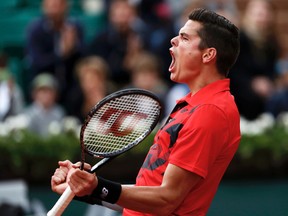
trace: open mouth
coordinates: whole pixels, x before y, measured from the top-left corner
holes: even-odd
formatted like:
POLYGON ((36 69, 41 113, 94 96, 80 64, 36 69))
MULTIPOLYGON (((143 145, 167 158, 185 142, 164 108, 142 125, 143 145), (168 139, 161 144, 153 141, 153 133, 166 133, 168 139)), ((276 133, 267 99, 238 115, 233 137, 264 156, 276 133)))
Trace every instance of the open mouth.
POLYGON ((172 58, 171 63, 169 69, 170 73, 173 69, 175 64, 175 59, 173 51, 170 49, 169 49, 171 57, 172 58))

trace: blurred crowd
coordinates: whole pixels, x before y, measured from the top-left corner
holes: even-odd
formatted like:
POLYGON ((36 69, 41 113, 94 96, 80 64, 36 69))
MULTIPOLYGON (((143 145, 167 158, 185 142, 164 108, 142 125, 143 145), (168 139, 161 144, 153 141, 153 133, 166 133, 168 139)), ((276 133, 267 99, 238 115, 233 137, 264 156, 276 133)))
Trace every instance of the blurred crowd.
POLYGON ((4 122, 11 116, 25 115, 28 120, 28 128, 34 132, 43 135, 48 135, 52 122, 60 122, 65 116, 73 116, 81 123, 91 108, 99 101, 111 92, 126 88, 140 88, 148 90, 158 95, 163 105, 165 113, 163 119, 172 109, 177 99, 188 93, 188 87, 182 84, 172 83, 169 78, 170 74, 168 70, 171 60, 169 49, 171 45, 170 40, 179 33, 179 28, 187 20, 187 16, 193 8, 204 7, 214 10, 234 22, 240 29, 241 51, 238 60, 228 75, 231 80, 231 89, 242 117, 249 120, 257 119, 262 113, 269 113, 275 118, 282 113, 288 111, 288 58, 277 36, 276 28, 276 17, 277 11, 273 1, 263 0, 247 0, 244 10, 240 13, 237 2, 233 0, 184 0, 180 2, 176 0, 90 0, 82 1, 84 6, 93 9, 93 3, 97 5, 97 10, 101 9, 106 17, 105 26, 96 32, 91 41, 86 41, 84 28, 79 20, 69 16, 69 0, 42 0, 41 10, 43 15, 30 22, 26 29, 25 56, 27 67, 25 75, 27 80, 25 89, 21 88, 11 73, 8 65, 9 57, 4 53, 0 53, 0 122, 4 122))

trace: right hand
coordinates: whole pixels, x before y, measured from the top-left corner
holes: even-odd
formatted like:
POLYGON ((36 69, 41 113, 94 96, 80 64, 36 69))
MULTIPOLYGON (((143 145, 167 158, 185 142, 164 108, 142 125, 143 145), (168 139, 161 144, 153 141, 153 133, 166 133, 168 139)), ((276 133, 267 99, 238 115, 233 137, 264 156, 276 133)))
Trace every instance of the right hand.
POLYGON ((53 191, 59 194, 62 194, 68 186, 68 180, 70 176, 76 168, 72 165, 74 164, 68 160, 64 160, 66 161, 60 161, 58 162, 59 166, 60 167, 56 169, 53 176, 51 178, 51 185, 52 191, 53 191))
POLYGON ((63 57, 66 57, 72 54, 73 52, 73 51, 77 45, 77 42, 78 38, 76 30, 73 26, 69 25, 65 25, 61 32, 60 45, 60 52, 63 57))

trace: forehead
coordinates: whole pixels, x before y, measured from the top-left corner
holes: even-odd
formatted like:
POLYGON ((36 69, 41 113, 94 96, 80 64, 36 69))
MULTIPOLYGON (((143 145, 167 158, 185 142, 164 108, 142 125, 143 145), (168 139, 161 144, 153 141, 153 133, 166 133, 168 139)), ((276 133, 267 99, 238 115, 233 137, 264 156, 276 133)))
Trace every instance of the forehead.
POLYGON ((199 22, 194 21, 192 20, 188 20, 180 30, 179 33, 184 33, 189 35, 193 35, 197 34, 198 31, 202 28, 202 24, 199 22))

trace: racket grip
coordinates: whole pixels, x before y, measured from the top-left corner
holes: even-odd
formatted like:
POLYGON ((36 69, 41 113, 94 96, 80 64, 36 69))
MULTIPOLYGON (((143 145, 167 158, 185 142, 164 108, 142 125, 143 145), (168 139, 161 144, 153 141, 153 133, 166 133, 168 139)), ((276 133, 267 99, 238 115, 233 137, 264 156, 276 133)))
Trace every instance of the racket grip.
POLYGON ((47 214, 47 216, 61 216, 64 211, 69 204, 71 202, 75 195, 72 191, 70 187, 68 186, 64 192, 58 200, 53 207, 47 214))

